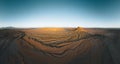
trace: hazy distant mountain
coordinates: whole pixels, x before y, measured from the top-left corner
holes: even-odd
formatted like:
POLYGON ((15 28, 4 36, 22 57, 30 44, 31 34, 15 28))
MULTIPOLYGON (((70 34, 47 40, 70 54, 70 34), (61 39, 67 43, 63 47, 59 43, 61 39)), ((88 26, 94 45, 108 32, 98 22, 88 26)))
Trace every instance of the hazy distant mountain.
POLYGON ((15 27, 9 26, 7 27, 1 27, 0 29, 15 29, 15 27))

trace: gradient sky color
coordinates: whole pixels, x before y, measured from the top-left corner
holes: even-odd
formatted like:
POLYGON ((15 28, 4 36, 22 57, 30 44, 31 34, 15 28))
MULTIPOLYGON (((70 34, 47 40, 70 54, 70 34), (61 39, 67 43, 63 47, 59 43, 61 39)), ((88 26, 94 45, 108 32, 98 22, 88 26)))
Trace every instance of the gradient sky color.
POLYGON ((86 27, 100 27, 102 28, 107 27, 120 28, 120 1, 118 0, 0 0, 0 27, 5 27, 9 26, 18 27, 75 27, 79 26, 86 27))

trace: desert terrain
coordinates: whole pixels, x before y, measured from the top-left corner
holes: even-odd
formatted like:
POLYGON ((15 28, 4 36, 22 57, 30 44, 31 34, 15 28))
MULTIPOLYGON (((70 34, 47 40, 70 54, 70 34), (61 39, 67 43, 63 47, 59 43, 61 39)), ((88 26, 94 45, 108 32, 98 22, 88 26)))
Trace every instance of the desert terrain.
POLYGON ((42 28, 16 29, 0 29, 0 64, 120 64, 120 29, 100 28, 84 28, 78 27, 76 28, 42 28))

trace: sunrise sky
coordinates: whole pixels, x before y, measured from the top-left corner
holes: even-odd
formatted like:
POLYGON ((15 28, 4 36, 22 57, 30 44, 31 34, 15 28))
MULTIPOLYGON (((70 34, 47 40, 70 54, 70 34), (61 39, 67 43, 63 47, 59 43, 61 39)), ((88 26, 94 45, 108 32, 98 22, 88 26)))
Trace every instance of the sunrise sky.
POLYGON ((99 27, 104 28, 104 27, 120 28, 120 1, 118 0, 0 0, 0 27, 5 27, 9 26, 18 27, 75 27, 79 26, 86 27, 99 27))

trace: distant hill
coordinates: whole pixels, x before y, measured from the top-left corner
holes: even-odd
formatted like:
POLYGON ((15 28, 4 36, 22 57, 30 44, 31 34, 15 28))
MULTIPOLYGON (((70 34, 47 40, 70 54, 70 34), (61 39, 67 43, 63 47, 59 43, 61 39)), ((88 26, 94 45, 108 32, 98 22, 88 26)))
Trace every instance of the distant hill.
POLYGON ((15 29, 15 27, 9 26, 7 27, 1 27, 0 29, 15 29))

